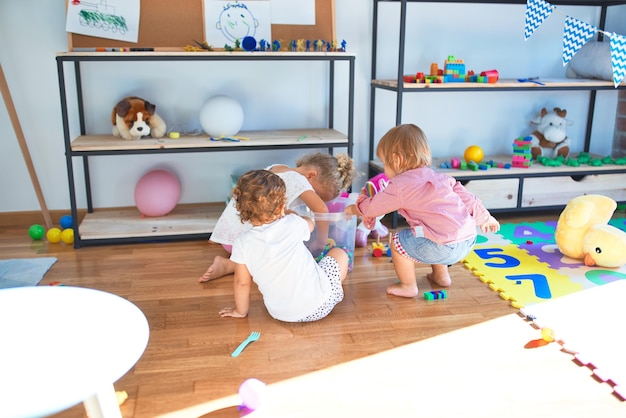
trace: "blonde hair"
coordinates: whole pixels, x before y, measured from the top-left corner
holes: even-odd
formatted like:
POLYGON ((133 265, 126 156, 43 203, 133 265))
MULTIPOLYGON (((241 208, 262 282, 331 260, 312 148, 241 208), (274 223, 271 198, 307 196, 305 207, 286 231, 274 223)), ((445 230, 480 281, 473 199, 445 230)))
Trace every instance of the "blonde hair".
POLYGON ((266 170, 251 170, 239 178, 237 185, 233 188, 232 197, 235 199, 236 207, 240 215, 240 219, 242 223, 248 221, 255 223, 268 223, 273 221, 281 216, 287 200, 286 195, 286 187, 284 182, 278 175, 266 170))
POLYGON ((392 128, 382 137, 377 146, 376 153, 379 159, 387 166, 397 173, 401 173, 411 169, 429 166, 432 160, 432 156, 426 135, 419 127, 413 124, 403 124, 392 128))
POLYGON ((315 168, 317 172, 317 179, 322 186, 336 197, 340 194, 341 191, 348 188, 351 184, 356 174, 353 161, 347 154, 337 154, 336 156, 325 153, 314 153, 303 156, 295 162, 297 167, 308 167, 315 168))

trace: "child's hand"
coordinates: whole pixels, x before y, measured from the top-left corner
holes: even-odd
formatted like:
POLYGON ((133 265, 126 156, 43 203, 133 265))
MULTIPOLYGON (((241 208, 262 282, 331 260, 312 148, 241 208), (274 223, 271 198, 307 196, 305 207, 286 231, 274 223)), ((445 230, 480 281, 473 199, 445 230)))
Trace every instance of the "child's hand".
POLYGON ((345 213, 349 215, 354 215, 361 216, 361 214, 358 210, 355 204, 347 206, 344 210, 344 214, 345 213))
POLYGON ((226 307, 219 311, 219 316, 224 317, 243 318, 247 316, 247 314, 241 314, 237 311, 235 307, 226 307))
POLYGON ((498 232, 500 228, 500 225, 498 221, 492 216, 490 216, 488 221, 481 225, 480 224, 480 228, 483 233, 492 232, 498 232))

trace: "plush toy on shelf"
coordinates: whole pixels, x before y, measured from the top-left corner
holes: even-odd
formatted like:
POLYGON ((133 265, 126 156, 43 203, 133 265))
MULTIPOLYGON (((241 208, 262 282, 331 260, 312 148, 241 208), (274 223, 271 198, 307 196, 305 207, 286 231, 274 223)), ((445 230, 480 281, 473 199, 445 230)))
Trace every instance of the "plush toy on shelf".
MULTIPOLYGON (((376 222, 374 227, 371 231, 366 227, 362 221, 357 228, 355 245, 358 247, 363 247, 367 246, 367 240, 370 235, 374 238, 383 238, 387 236, 389 232, 387 227, 381 223, 382 216, 376 218, 376 222)), ((361 192, 363 194, 369 197, 371 197, 380 192, 386 187, 389 181, 387 177, 384 173, 380 173, 367 181, 361 192)))
POLYGON ((123 99, 114 107, 112 113, 113 135, 121 137, 126 140, 137 140, 144 136, 150 135, 154 138, 160 138, 164 136, 166 132, 166 125, 162 118, 156 114, 156 106, 142 98, 131 96, 123 99))
POLYGON ((572 125, 572 122, 566 119, 567 110, 556 107, 551 112, 543 108, 539 116, 531 121, 531 125, 536 125, 535 131, 530 135, 531 139, 531 150, 532 158, 536 161, 539 156, 550 158, 555 158, 559 156, 567 158, 570 150, 570 141, 566 133, 567 126, 572 125))
POLYGON ((561 253, 574 259, 583 260, 585 265, 612 268, 619 267, 626 264, 626 232, 608 224, 617 206, 616 202, 612 199, 602 195, 590 194, 576 197, 570 200, 560 215, 555 232, 556 245, 561 253))

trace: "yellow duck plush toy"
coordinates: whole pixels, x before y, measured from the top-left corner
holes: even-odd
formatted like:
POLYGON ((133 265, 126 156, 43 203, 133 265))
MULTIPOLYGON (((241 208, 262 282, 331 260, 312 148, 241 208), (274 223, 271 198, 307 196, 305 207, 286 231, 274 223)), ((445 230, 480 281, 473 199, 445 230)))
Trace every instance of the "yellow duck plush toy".
POLYGON ((561 214, 558 221, 555 234, 556 244, 561 253, 572 258, 583 260, 586 266, 597 266, 613 268, 626 264, 626 232, 607 224, 611 218, 617 206, 614 200, 606 196, 590 194, 576 197, 570 200, 561 214))

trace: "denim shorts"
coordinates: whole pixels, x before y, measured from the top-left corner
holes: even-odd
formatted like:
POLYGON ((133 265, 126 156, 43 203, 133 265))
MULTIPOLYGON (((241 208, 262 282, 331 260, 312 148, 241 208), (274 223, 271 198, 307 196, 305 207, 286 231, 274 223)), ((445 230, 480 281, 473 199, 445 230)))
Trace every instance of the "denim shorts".
POLYGON ((396 250, 402 255, 416 262, 428 264, 443 264, 450 265, 459 262, 469 254, 476 242, 476 237, 464 241, 450 244, 438 244, 424 237, 416 237, 411 229, 404 229, 394 233, 392 237, 392 242, 396 250))

